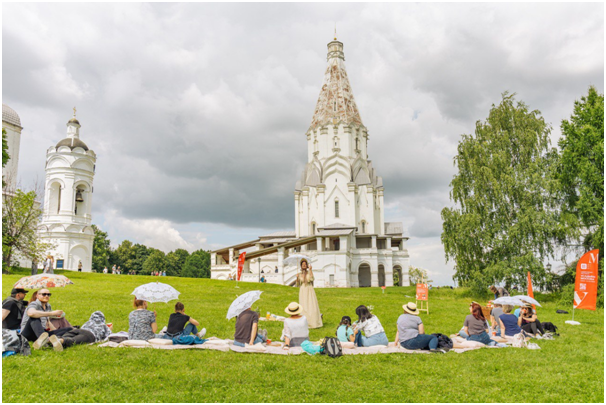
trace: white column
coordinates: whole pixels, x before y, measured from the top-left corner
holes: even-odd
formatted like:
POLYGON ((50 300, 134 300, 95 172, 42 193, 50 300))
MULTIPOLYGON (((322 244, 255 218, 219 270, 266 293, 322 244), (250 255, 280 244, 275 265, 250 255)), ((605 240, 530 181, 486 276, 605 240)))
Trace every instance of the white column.
POLYGON ((318 211, 319 216, 318 220, 316 222, 316 229, 319 227, 326 226, 325 219, 325 211, 326 207, 325 194, 326 186, 323 184, 321 184, 317 186, 318 197, 319 203, 318 211))
POLYGON ((379 227, 380 227, 379 231, 379 235, 384 235, 385 230, 384 213, 384 191, 381 187, 378 191, 379 195, 380 211, 380 222, 379 227))
POLYGON ((284 247, 278 249, 278 266, 279 272, 281 275, 281 284, 284 285, 285 280, 284 269, 285 249, 284 247))
POLYGON ((391 237, 387 237, 386 240, 386 248, 387 250, 391 250, 391 237))
POLYGON ((377 247, 377 239, 376 235, 373 235, 371 238, 372 242, 371 247, 374 249, 378 248, 377 247))
POLYGON ((347 242, 348 236, 340 236, 339 239, 339 245, 340 251, 347 251, 347 242))
POLYGON ((322 237, 318 237, 316 238, 317 242, 317 251, 320 252, 324 250, 323 247, 322 242, 323 244, 323 239, 322 237))
POLYGON ((371 287, 379 287, 378 270, 378 264, 376 261, 376 257, 375 260, 371 262, 371 287))
POLYGON ((296 237, 300 237, 300 193, 299 191, 295 191, 295 227, 296 237))

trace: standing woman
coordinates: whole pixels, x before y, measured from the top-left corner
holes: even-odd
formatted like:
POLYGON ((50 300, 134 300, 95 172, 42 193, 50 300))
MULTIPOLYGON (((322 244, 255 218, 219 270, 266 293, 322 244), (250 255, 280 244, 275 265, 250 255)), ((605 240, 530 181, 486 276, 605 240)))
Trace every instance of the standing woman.
POLYGON ((313 285, 314 278, 311 266, 309 264, 306 259, 301 259, 301 272, 297 274, 296 285, 300 287, 299 298, 299 303, 303 309, 305 315, 307 319, 310 330, 311 329, 319 328, 323 326, 321 315, 317 299, 313 285))

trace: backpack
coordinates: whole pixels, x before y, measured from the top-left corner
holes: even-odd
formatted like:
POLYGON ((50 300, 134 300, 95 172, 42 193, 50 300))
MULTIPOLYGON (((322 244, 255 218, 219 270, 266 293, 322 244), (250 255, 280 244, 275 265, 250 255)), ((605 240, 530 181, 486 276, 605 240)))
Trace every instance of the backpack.
POLYGON ((436 336, 438 339, 438 349, 443 349, 447 350, 453 348, 453 341, 447 336, 443 334, 439 333, 435 333, 431 336, 436 336))
POLYGON ((550 322, 543 322, 542 325, 543 329, 546 331, 554 333, 558 333, 557 332, 558 327, 552 323, 550 322))
POLYGON ((512 345, 512 347, 519 348, 527 347, 526 346, 525 334, 521 332, 513 336, 512 345))
POLYGON ((338 338, 334 337, 325 337, 325 338, 321 346, 321 353, 327 355, 332 358, 341 357, 343 353, 342 347, 338 338))

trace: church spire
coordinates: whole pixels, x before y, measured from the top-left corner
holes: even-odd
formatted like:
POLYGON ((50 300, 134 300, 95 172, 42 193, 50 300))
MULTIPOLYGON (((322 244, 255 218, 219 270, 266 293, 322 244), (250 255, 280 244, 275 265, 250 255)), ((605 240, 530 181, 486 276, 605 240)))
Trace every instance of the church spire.
POLYGON ((354 123, 359 125, 363 125, 351 89, 347 75, 344 62, 343 43, 336 39, 336 25, 335 28, 335 39, 328 44, 328 51, 327 58, 328 64, 325 74, 323 83, 311 124, 311 130, 334 120, 341 121, 346 124, 354 123))

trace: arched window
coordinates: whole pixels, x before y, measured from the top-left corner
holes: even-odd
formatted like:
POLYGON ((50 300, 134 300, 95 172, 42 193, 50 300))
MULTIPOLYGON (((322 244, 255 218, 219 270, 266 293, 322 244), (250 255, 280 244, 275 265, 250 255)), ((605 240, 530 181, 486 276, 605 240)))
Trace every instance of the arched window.
POLYGON ((312 235, 315 235, 316 233, 316 224, 314 223, 312 223, 312 235))
POLYGON ((359 150, 359 138, 356 138, 355 141, 355 149, 358 150, 359 150))
POLYGON ((366 221, 362 221, 361 224, 361 231, 363 234, 366 233, 366 221))
POLYGON ((335 201, 335 218, 339 218, 339 202, 337 198, 335 201))

